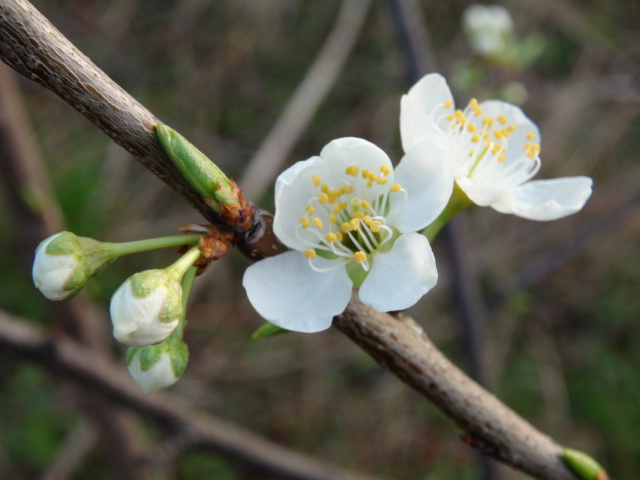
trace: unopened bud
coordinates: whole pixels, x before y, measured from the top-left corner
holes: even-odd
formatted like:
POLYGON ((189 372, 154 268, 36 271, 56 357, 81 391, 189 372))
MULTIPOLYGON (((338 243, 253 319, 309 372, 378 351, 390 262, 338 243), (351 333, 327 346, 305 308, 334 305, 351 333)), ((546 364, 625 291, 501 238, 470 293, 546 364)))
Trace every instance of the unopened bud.
POLYGON ((100 271, 116 257, 110 249, 108 244, 84 237, 79 237, 72 233, 64 231, 56 234, 42 241, 37 248, 32 271, 32 275, 35 286, 50 300, 66 300, 76 295, 91 277, 100 271))
POLYGON ((187 365, 189 352, 186 344, 181 340, 166 339, 167 341, 154 345, 143 347, 129 347, 126 360, 130 374, 146 394, 168 387, 175 383, 182 375, 187 365))

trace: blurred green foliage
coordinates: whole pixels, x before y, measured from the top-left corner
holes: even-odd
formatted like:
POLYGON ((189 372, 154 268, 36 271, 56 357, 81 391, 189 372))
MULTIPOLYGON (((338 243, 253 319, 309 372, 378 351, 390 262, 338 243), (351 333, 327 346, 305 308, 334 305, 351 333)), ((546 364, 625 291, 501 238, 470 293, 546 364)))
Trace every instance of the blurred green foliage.
MULTIPOLYGON (((261 321, 248 304, 240 285, 245 260, 234 252, 200 278, 186 333, 192 356, 184 378, 172 389, 189 403, 246 426, 274 440, 341 465, 384 478, 479 479, 473 452, 459 441, 457 429, 435 409, 334 331, 311 336, 290 334, 259 341, 248 340, 261 321)), ((478 275, 487 301, 504 290, 535 255, 566 244, 586 227, 607 216, 640 187, 640 167, 637 156, 640 127, 637 56, 640 8, 618 0, 582 2, 579 8, 568 2, 508 2, 520 39, 531 32, 543 36, 547 47, 527 70, 511 70, 475 57, 462 32, 459 19, 469 2, 420 2, 441 73, 453 76, 464 62, 472 66, 456 94, 483 99, 499 95, 505 84, 516 81, 528 92, 522 108, 542 127, 542 177, 585 174, 595 177, 595 193, 583 213, 551 224, 535 224, 482 209, 459 218, 470 269, 478 275)), ((196 2, 39 0, 32 3, 115 80, 173 128, 184 134, 233 178, 237 180, 307 70, 332 25, 340 3, 293 0, 196 2)), ((591 453, 619 480, 640 476, 640 301, 640 254, 637 212, 536 284, 490 311, 485 332, 489 387, 520 414, 564 444, 591 453)), ((45 165, 70 231, 106 241, 123 241, 172 234, 177 225, 201 220, 182 201, 67 105, 42 88, 25 80, 21 85, 45 165)), ((399 161, 398 102, 408 87, 406 62, 387 4, 377 2, 342 75, 287 160, 288 164, 315 155, 333 137, 358 136, 374 141, 399 161)), ((64 381, 0 353, 0 478, 11 480, 38 478, 58 456, 61 444, 82 418, 71 401, 64 381)), ((24 241, 19 222, 0 195, 1 308, 47 326, 59 321, 30 283, 28 262, 38 240, 24 241)), ((436 241, 441 284, 410 312, 448 356, 464 366, 464 357, 451 301, 445 251, 436 241)), ((166 266, 176 257, 172 252, 153 252, 121 259, 87 286, 87 296, 105 309, 116 286, 135 271, 166 266)), ((181 480, 253 478, 214 455, 193 451, 177 461, 173 477, 181 480)), ((79 466, 74 480, 111 478, 109 464, 94 450, 79 466)), ((520 479, 525 475, 504 469, 502 479, 520 479)), ((271 209, 271 194, 255 201, 271 209)))

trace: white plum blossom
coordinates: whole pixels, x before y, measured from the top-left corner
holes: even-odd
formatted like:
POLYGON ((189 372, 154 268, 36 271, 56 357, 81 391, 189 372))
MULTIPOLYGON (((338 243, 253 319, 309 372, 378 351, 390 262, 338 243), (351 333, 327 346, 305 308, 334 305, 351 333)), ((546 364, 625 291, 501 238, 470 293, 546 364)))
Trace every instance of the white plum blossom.
POLYGON ((449 140, 451 166, 457 185, 473 203, 482 206, 490 206, 500 212, 540 221, 554 220, 578 212, 584 205, 592 193, 592 179, 584 176, 531 181, 540 168, 540 135, 537 127, 518 107, 505 102, 492 100, 479 103, 473 98, 464 109, 455 109, 452 94, 443 77, 438 74, 431 74, 424 77, 402 97, 400 124, 403 147, 408 152, 430 135, 434 126, 446 134, 449 140))
POLYGON ((291 251, 259 261, 246 270, 243 282, 252 305, 267 320, 282 328, 303 332, 316 332, 330 327, 333 317, 345 309, 354 287, 359 287, 360 301, 379 311, 403 310, 411 306, 436 284, 437 272, 434 257, 428 240, 417 232, 437 218, 450 198, 453 182, 447 160, 448 144, 446 136, 435 128, 409 151, 394 171, 390 160, 384 152, 368 141, 356 138, 344 138, 332 141, 323 149, 320 155, 295 164, 278 177, 275 189, 275 205, 274 232, 291 251))
POLYGON ((107 247, 107 245, 89 238, 79 237, 72 233, 64 231, 51 236, 41 242, 37 247, 32 272, 32 277, 35 285, 45 297, 51 300, 66 300, 76 295, 90 278, 115 258, 107 247))
POLYGON ((472 47, 479 53, 485 55, 496 55, 503 51, 508 45, 508 42, 513 40, 512 36, 514 27, 513 20, 508 10, 504 7, 500 5, 486 5, 474 4, 467 8, 463 15, 463 23, 464 29, 470 40, 472 47))

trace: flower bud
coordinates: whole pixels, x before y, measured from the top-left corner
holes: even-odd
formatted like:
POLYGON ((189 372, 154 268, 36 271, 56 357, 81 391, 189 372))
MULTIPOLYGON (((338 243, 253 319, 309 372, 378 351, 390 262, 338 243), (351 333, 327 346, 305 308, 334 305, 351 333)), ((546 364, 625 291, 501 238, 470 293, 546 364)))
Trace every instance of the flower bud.
POLYGON ((114 330, 114 337, 122 343, 133 346, 146 346, 161 342, 169 336, 178 324, 183 315, 182 288, 179 279, 167 269, 163 270, 150 270, 138 273, 129 278, 113 295, 110 306, 110 312, 114 330))
POLYGON ((64 231, 56 234, 42 241, 37 248, 32 271, 32 275, 35 286, 50 300, 64 300, 75 296, 83 287, 88 280, 113 260, 114 256, 106 244, 89 238, 79 237, 72 233, 64 231))
POLYGON ((129 347, 126 359, 129 371, 132 377, 140 386, 145 393, 151 393, 174 384, 181 376, 185 370, 188 359, 188 346, 181 340, 173 340, 169 339, 159 344, 143 347, 129 347))

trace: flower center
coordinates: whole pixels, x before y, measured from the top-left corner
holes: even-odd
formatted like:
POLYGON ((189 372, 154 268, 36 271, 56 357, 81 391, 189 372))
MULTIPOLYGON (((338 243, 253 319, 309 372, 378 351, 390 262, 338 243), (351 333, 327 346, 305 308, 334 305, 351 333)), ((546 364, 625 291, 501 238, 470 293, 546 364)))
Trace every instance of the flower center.
MULTIPOLYGON (((507 155, 510 138, 519 129, 504 113, 494 118, 485 114, 475 98, 471 100, 464 110, 457 109, 452 114, 442 113, 437 120, 439 125, 445 124, 451 142, 453 159, 465 170, 467 176, 477 184, 494 184, 498 183, 516 185, 523 183, 535 175, 540 167, 540 144, 534 143, 535 133, 530 131, 524 138, 512 143, 520 144, 524 143, 522 155, 507 155)), ((441 103, 441 108, 450 111, 453 106, 451 101, 441 103)))
POLYGON ((352 262, 361 266, 365 273, 371 268, 371 255, 393 238, 393 230, 387 224, 385 216, 389 211, 390 195, 403 192, 400 200, 406 202, 407 194, 399 183, 387 187, 388 177, 392 170, 386 165, 382 165, 379 175, 370 170, 362 170, 357 166, 350 166, 345 169, 344 175, 336 189, 326 183, 318 176, 312 176, 313 188, 318 193, 312 197, 296 230, 297 237, 310 247, 304 251, 312 269, 316 271, 326 271, 343 266, 352 262), (327 258, 342 260, 330 268, 321 268, 313 263, 318 255, 327 258))

